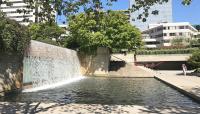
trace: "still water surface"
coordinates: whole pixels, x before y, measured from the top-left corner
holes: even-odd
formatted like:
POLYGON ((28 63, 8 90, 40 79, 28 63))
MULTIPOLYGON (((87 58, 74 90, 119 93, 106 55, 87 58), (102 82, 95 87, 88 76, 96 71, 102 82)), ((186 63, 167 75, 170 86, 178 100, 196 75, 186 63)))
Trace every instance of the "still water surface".
POLYGON ((0 99, 3 101, 8 101, 31 102, 52 102, 73 103, 96 104, 110 104, 131 105, 137 105, 160 106, 183 106, 200 107, 200 104, 198 104, 182 94, 173 89, 159 81, 155 79, 147 78, 109 78, 111 79, 105 78, 86 78, 78 82, 73 83, 54 89, 30 93, 13 94, 0 99))

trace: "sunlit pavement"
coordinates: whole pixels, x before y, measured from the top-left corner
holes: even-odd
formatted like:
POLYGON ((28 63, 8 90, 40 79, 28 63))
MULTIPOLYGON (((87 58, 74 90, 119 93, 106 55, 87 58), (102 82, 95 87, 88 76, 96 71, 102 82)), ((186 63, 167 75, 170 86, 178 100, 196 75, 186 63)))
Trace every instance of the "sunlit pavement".
POLYGON ((49 103, 48 104, 42 103, 9 103, 1 102, 0 105, 0 112, 3 114, 22 114, 20 113, 28 114, 32 114, 36 113, 41 114, 85 114, 110 114, 147 114, 152 113, 167 114, 171 113, 172 114, 195 114, 200 113, 200 106, 199 108, 185 107, 174 106, 172 107, 161 107, 163 106, 157 107, 140 106, 130 105, 109 105, 89 104, 69 104, 49 103))

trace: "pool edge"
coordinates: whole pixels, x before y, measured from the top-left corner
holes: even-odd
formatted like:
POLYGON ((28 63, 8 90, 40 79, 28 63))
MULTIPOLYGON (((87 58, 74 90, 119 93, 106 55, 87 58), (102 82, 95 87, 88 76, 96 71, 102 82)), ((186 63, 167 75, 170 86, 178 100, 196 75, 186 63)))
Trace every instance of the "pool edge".
POLYGON ((163 83, 173 88, 179 92, 190 98, 196 102, 200 104, 200 97, 187 91, 172 84, 156 76, 154 76, 154 78, 163 83))

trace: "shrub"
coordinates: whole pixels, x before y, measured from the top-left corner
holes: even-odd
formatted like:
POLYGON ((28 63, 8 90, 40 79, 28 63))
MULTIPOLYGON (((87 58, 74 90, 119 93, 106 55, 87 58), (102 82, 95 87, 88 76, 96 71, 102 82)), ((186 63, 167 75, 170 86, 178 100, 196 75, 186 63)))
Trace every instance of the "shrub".
POLYGON ((200 73, 200 68, 197 68, 195 71, 195 73, 200 73))
POLYGON ((5 53, 13 52, 21 54, 23 54, 24 50, 29 43, 30 39, 27 27, 19 24, 19 23, 13 20, 6 18, 1 12, 0 15, 0 46, 0 52, 7 52, 5 53))
POLYGON ((200 50, 199 50, 195 52, 194 52, 190 58, 189 57, 188 63, 195 69, 200 68, 200 50))
POLYGON ((183 46, 183 38, 175 38, 171 40, 172 47, 173 46, 183 46))
POLYGON ((153 50, 138 50, 137 53, 139 55, 150 55, 165 54, 190 54, 196 51, 197 50, 199 49, 197 48, 189 48, 187 49, 167 49, 153 50))
POLYGON ((29 25, 28 30, 29 28, 29 32, 32 40, 35 40, 50 44, 59 46, 63 46, 63 39, 62 39, 59 37, 63 34, 65 34, 65 30, 60 27, 54 23, 36 23, 29 25))

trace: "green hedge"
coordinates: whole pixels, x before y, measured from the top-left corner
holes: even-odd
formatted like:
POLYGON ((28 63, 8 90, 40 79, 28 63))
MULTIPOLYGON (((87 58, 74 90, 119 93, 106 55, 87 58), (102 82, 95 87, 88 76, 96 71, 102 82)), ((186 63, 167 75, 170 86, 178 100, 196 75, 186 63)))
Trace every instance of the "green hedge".
POLYGON ((169 49, 155 50, 139 50, 137 51, 137 55, 150 55, 165 54, 190 54, 196 51, 197 50, 199 49, 197 48, 188 48, 186 49, 169 49))

